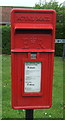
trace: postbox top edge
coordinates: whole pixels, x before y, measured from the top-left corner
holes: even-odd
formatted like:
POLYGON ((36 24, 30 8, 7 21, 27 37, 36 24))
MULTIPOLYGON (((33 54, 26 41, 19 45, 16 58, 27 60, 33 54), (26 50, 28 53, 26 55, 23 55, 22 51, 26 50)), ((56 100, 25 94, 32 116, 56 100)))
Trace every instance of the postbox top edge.
POLYGON ((36 12, 50 12, 48 13, 52 12, 50 13, 56 13, 56 11, 52 9, 30 9, 18 8, 13 8, 11 11, 11 13, 20 12, 33 12, 31 13, 36 12))

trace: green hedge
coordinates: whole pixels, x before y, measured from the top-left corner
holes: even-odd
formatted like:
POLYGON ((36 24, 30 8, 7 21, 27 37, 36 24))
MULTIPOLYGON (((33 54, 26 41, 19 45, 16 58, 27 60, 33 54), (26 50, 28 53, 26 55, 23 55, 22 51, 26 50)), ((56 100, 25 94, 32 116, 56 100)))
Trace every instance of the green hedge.
POLYGON ((64 39, 65 37, 64 30, 65 32, 65 25, 64 27, 62 23, 57 23, 56 26, 56 39, 60 38, 58 39, 64 39))
MULTIPOLYGON (((11 38, 10 33, 11 33, 10 31, 10 27, 8 26, 3 26, 2 29, 2 53, 5 54, 10 54, 11 53, 10 50, 11 46, 10 48, 11 44, 10 46, 11 43, 10 38, 11 38)), ((63 44, 56 43, 55 46, 55 55, 58 56, 62 56, 63 50, 63 44)), ((58 29, 57 32, 56 37, 59 38, 57 35, 59 31, 58 29)), ((62 31, 60 32, 62 33, 62 31)), ((0 28, 1 28, 1 27, 0 26, 0 28)), ((61 35, 62 35, 63 34, 61 34, 61 35)))
POLYGON ((56 43, 55 46, 55 56, 62 56, 63 54, 63 43, 56 43))
POLYGON ((11 49, 10 45, 11 47, 10 42, 11 44, 10 37, 11 39, 10 34, 10 27, 8 26, 2 26, 2 53, 5 54, 10 54, 10 47, 11 49))

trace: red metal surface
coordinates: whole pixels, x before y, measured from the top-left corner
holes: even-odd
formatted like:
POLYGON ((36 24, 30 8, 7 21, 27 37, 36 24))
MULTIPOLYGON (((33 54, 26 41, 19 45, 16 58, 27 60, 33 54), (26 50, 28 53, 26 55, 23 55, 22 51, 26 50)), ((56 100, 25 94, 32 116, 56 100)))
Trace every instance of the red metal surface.
POLYGON ((54 57, 54 52, 55 34, 55 28, 56 18, 56 14, 54 10, 47 10, 29 9, 13 9, 11 13, 11 61, 12 73, 11 71, 12 79, 12 108, 17 109, 36 109, 47 108, 51 107, 52 103, 52 85, 53 75, 54 57), (24 71, 25 67, 25 62, 40 62, 42 63, 41 72, 41 90, 40 92, 32 93, 25 93, 24 90, 24 76, 25 72, 24 71), (34 53, 32 52, 36 53, 36 59, 32 59, 31 57, 31 53, 34 53))
POLYGON ((22 24, 18 23, 19 24, 15 24, 15 29, 45 29, 52 30, 53 28, 54 27, 50 24, 27 24, 29 23, 25 24, 27 23, 22 24))

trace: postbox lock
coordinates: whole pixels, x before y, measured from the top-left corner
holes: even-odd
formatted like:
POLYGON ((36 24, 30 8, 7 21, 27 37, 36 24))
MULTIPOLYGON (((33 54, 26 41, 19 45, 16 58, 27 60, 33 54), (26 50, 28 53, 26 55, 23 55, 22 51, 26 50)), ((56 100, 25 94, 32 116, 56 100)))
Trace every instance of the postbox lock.
POLYGON ((33 52, 32 54, 31 52, 31 59, 36 59, 37 55, 37 54, 33 52))

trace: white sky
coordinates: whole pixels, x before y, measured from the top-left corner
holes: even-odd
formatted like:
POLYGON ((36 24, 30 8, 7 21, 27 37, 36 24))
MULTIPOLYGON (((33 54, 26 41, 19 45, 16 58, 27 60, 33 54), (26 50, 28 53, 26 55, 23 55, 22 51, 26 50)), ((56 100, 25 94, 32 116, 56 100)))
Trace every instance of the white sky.
MULTIPOLYGON (((34 3, 39 3, 39 1, 43 2, 43 4, 45 0, 0 0, 0 6, 27 6, 32 7, 36 4, 34 3)), ((63 3, 65 0, 54 0, 60 3, 63 3)), ((51 0, 46 0, 46 2, 49 2, 51 0)))

